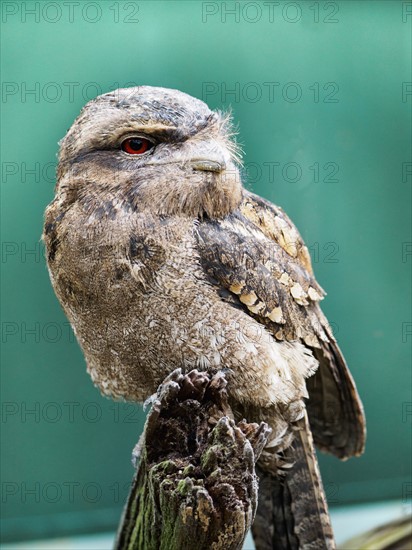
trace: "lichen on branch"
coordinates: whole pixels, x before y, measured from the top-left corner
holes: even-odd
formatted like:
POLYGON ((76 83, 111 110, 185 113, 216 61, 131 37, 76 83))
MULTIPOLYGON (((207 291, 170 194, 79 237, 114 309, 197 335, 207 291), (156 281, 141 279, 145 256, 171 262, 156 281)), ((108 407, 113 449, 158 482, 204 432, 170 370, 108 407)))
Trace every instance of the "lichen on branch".
POLYGON ((152 402, 152 407, 147 419, 144 432, 136 451, 139 463, 119 529, 115 549, 120 550, 231 550, 240 549, 253 520, 257 505, 258 487, 255 465, 271 431, 265 423, 258 424, 235 421, 227 397, 225 376, 220 372, 213 375, 195 370, 185 374, 178 368, 164 380, 152 402))

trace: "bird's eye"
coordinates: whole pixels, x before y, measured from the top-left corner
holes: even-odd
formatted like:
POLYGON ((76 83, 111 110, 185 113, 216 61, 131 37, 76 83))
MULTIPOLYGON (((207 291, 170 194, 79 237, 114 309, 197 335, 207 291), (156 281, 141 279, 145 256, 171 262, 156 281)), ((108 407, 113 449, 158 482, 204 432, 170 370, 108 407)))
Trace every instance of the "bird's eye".
POLYGON ((141 155, 149 150, 154 147, 154 144, 149 140, 145 138, 137 137, 132 137, 124 140, 121 145, 122 150, 131 155, 141 155))

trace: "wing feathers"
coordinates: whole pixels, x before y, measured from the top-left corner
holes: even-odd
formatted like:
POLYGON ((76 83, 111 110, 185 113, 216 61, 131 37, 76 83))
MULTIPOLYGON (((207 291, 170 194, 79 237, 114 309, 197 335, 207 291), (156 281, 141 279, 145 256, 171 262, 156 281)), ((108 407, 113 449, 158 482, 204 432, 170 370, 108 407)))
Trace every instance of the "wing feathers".
POLYGON ((238 211, 222 220, 205 220, 196 226, 200 258, 204 269, 210 278, 211 282, 232 295, 231 303, 243 309, 268 328, 277 340, 300 341, 313 351, 320 364, 318 372, 308 381, 309 399, 307 407, 315 442, 322 449, 342 458, 362 453, 365 437, 365 426, 362 406, 355 385, 344 360, 318 304, 325 294, 314 278, 308 251, 296 228, 282 210, 261 198, 245 191, 244 199, 238 211))

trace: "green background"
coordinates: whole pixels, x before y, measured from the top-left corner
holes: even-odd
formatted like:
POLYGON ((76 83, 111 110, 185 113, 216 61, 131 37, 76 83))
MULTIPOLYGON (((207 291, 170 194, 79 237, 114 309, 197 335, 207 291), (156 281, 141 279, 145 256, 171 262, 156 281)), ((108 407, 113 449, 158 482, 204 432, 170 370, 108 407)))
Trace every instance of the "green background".
POLYGON ((113 403, 100 397, 86 373, 85 363, 52 290, 39 241, 44 209, 53 196, 57 144, 87 99, 120 86, 146 84, 177 88, 204 100, 213 108, 232 109, 245 151, 246 186, 285 208, 297 225, 310 248, 318 281, 329 292, 324 306, 356 380, 365 406, 368 423, 367 451, 362 458, 343 463, 331 457, 319 457, 327 494, 332 507, 352 502, 406 498, 410 492, 410 427, 412 412, 410 386, 411 318, 410 272, 411 262, 411 225, 410 126, 410 80, 410 4, 396 1, 288 2, 101 2, 71 7, 51 2, 2 2, 2 299, 2 508, 4 540, 115 528, 132 473, 130 454, 142 428, 144 414, 139 406, 113 403))

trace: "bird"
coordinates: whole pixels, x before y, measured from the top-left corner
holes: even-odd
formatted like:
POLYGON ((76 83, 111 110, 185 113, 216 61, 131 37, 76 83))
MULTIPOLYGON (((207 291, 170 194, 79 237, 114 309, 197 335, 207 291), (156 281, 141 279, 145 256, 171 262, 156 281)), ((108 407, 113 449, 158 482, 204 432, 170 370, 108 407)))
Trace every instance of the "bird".
POLYGON ((362 454, 365 442, 365 421, 363 407, 354 382, 328 322, 319 305, 325 294, 315 278, 308 249, 294 224, 280 207, 249 191, 243 183, 242 154, 230 113, 210 109, 203 101, 177 90, 145 85, 108 92, 88 102, 60 142, 55 197, 46 209, 43 234, 51 283, 83 351, 91 379, 104 396, 144 403, 173 369, 226 372, 230 402, 239 418, 267 422, 273 431, 257 465, 260 478, 259 503, 253 531, 257 548, 330 549, 335 545, 314 447, 343 459, 362 454))

